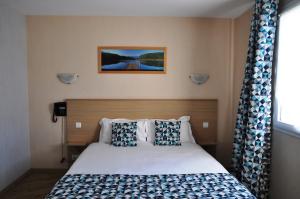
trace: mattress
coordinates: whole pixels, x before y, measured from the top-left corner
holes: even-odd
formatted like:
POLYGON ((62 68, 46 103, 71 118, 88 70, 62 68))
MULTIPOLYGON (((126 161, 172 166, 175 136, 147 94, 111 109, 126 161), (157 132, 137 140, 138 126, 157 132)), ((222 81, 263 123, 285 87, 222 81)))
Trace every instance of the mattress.
POLYGON ((182 146, 154 146, 148 143, 140 144, 136 147, 115 147, 111 145, 100 143, 93 143, 78 158, 66 174, 56 184, 52 190, 46 197, 47 199, 70 198, 174 198, 239 198, 254 199, 255 197, 249 192, 245 186, 241 184, 230 174, 226 170, 223 166, 198 145, 189 143, 183 143, 182 146))
POLYGON ((182 143, 182 146, 155 146, 149 143, 140 144, 136 147, 117 147, 107 144, 99 143, 92 144, 82 153, 66 174, 123 174, 144 175, 167 174, 180 174, 203 173, 227 173, 226 169, 217 161, 203 149, 199 145, 190 143, 182 143))

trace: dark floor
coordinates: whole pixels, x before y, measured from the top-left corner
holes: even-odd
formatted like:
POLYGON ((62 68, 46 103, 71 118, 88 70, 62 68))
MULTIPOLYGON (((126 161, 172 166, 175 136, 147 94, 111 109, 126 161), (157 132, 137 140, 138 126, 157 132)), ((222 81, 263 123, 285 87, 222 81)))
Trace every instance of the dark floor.
POLYGON ((66 171, 66 170, 61 169, 57 169, 51 170, 45 169, 34 169, 32 170, 31 170, 18 180, 6 189, 0 193, 0 198, 3 199, 43 199, 51 190, 56 182, 63 176, 66 171))

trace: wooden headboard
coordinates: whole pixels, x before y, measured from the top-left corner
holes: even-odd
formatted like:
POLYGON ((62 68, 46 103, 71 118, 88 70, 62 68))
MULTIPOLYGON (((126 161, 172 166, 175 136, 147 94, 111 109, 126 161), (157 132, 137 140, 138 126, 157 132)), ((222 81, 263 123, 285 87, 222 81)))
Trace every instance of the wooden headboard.
POLYGON ((139 99, 135 100, 127 99, 115 99, 111 100, 105 99, 71 99, 67 101, 67 143, 70 145, 82 145, 97 141, 99 136, 100 127, 99 122, 103 117, 112 118, 127 118, 132 119, 153 118, 164 119, 177 118, 184 115, 188 115, 191 116, 191 122, 193 134, 198 144, 203 145, 216 144, 217 138, 217 100, 213 99, 209 100, 195 99, 185 99, 179 100, 175 99, 143 100, 139 99), (75 122, 81 122, 82 126, 81 128, 75 128, 75 122), (203 122, 208 122, 209 124, 208 128, 203 128, 203 122))

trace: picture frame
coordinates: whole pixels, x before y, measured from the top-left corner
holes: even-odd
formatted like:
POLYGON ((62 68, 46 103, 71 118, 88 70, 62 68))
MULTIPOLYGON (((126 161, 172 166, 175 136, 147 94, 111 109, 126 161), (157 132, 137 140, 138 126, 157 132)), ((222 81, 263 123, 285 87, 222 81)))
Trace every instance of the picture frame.
POLYGON ((167 65, 167 47, 132 46, 98 46, 98 73, 119 73, 142 74, 165 74, 167 65))

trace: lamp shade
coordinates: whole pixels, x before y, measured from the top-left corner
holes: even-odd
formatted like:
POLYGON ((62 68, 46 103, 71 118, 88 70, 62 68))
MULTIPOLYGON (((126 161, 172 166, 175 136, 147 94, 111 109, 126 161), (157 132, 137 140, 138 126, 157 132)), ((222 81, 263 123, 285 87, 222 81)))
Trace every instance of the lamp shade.
POLYGON ((209 75, 208 74, 194 73, 193 75, 192 73, 189 77, 193 83, 200 85, 205 83, 209 78, 209 75))
POLYGON ((59 73, 58 72, 57 77, 62 83, 67 84, 71 84, 76 81, 79 77, 80 76, 76 73, 59 73))

